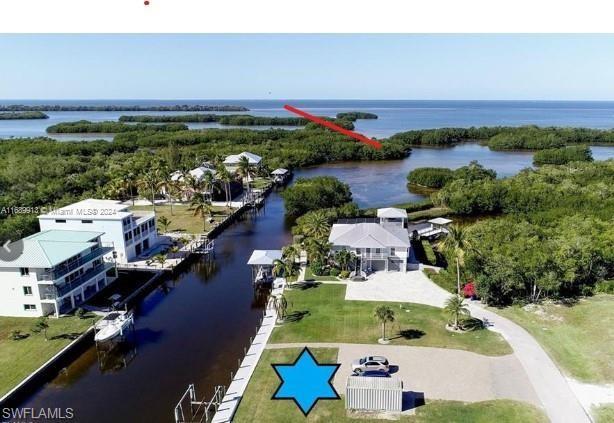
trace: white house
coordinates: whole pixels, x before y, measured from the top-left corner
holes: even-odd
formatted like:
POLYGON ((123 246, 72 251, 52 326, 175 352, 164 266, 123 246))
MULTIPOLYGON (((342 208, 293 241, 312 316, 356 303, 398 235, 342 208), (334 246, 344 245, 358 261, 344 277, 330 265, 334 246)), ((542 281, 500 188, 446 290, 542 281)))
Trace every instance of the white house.
MULTIPOLYGON (((385 221, 378 223, 337 223, 332 226, 328 241, 332 244, 332 251, 348 250, 357 256, 357 267, 363 271, 374 271, 378 270, 406 272, 410 255, 410 242, 408 232, 403 226, 403 220, 397 222, 391 221, 385 221)), ((398 215, 395 219, 401 219, 398 215)))
MULTIPOLYGON (((211 174, 215 180, 216 172, 214 168, 204 164, 187 172, 190 175, 198 182, 201 182, 204 178, 206 174, 211 174)), ((184 180, 184 176, 183 172, 179 171, 175 171, 170 175, 170 179, 174 182, 181 182, 184 180)), ((186 201, 190 200, 194 193, 192 192, 183 192, 181 198, 182 201, 186 201)), ((167 191, 166 187, 162 187, 161 191, 163 195, 167 195, 167 191)), ((203 190, 203 194, 211 195, 211 192, 203 190)))
POLYGON ((70 312, 105 286, 112 278, 107 278, 107 272, 114 268, 114 263, 105 261, 103 257, 113 250, 101 242, 102 233, 93 231, 45 230, 17 242, 23 242, 23 253, 14 261, 0 261, 0 316, 33 317, 47 315, 58 315, 70 312))
POLYGON ((247 152, 243 152, 235 155, 230 155, 225 158, 224 162, 223 162, 225 166, 229 171, 234 172, 237 168, 242 157, 247 157, 250 164, 256 167, 259 166, 263 158, 253 153, 247 152))
POLYGON ((101 238, 102 242, 112 244, 114 249, 117 263, 127 263, 155 246, 158 242, 157 230, 154 212, 130 211, 128 205, 123 204, 119 201, 109 200, 87 199, 50 212, 42 215, 38 216, 41 231, 53 229, 80 231, 90 230, 102 233, 101 238))

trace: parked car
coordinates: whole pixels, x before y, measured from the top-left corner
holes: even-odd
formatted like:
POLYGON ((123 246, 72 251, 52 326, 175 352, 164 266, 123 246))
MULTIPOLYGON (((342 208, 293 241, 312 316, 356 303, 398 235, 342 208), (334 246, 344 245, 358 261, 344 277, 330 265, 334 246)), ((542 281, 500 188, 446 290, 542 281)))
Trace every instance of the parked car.
POLYGON ((357 374, 360 374, 367 371, 372 372, 379 372, 388 373, 390 369, 389 368, 389 363, 388 359, 382 356, 367 356, 352 362, 352 371, 357 374))

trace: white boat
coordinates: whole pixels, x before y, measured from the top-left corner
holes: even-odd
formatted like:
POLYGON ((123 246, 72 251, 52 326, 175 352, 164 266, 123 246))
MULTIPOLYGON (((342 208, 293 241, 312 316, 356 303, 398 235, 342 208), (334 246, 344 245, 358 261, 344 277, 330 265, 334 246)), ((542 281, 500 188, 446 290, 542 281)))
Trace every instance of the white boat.
POLYGON ((127 328, 134 323, 133 313, 124 311, 115 311, 110 313, 101 320, 95 324, 95 341, 100 342, 110 340, 118 336, 122 336, 127 328))

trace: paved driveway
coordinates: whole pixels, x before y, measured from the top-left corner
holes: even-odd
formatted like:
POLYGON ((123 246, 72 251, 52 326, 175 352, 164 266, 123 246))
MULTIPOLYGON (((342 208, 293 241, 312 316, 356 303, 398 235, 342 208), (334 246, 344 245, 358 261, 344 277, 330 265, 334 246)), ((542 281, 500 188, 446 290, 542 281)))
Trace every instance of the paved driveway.
POLYGON ((430 305, 438 307, 443 307, 445 301, 451 294, 430 281, 422 271, 409 271, 405 273, 399 272, 376 272, 369 276, 368 281, 358 282, 348 282, 347 286, 345 300, 352 300, 379 301, 403 302, 410 302, 430 305))

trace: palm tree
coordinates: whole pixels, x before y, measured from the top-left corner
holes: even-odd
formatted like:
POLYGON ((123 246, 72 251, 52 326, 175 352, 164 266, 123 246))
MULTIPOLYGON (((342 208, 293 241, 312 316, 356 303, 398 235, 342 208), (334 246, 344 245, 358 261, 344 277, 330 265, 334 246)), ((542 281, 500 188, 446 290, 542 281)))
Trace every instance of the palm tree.
POLYGON ((215 182, 215 178, 211 172, 206 172, 203 177, 202 182, 204 191, 208 194, 210 202, 211 200, 212 202, 213 193, 215 182))
POLYGON ((164 268, 164 266, 167 260, 167 255, 162 253, 155 255, 153 258, 153 260, 159 264, 160 264, 161 268, 164 268))
POLYGON ((43 332, 45 340, 47 341, 48 339, 47 335, 47 331, 49 327, 48 318, 47 316, 40 316, 36 321, 33 328, 32 329, 33 332, 38 333, 43 332))
POLYGON ((382 326, 382 340, 387 342, 386 334, 386 330, 385 330, 387 322, 394 322, 395 318, 394 311, 391 307, 385 305, 381 305, 376 308, 374 312, 374 316, 378 319, 382 326))
POLYGON ((164 232, 168 232, 168 228, 172 222, 173 221, 169 220, 166 216, 162 216, 158 217, 158 224, 159 224, 164 227, 164 232))
POLYGON ((331 246, 332 245, 325 240, 313 238, 305 238, 303 242, 304 247, 307 252, 310 261, 323 261, 326 257, 330 251, 331 246))
POLYGON ((206 231, 206 218, 207 216, 211 217, 213 209, 209 200, 206 199, 202 192, 197 192, 193 197, 191 202, 190 209, 194 212, 194 216, 200 215, 203 220, 203 230, 206 231))
POLYGON ((170 247, 169 252, 175 257, 180 252, 180 248, 178 246, 174 245, 175 246, 170 247))
POLYGON ((252 173, 252 165, 249 161, 249 158, 245 156, 241 156, 238 164, 237 171, 238 175, 246 181, 246 185, 247 197, 249 200, 250 196, 250 183, 249 183, 252 173))
POLYGON ((134 207, 135 203, 134 189, 136 182, 136 177, 134 173, 133 172, 129 172, 123 176, 122 177, 122 181, 124 188, 127 192, 129 192, 131 200, 132 200, 132 204, 134 207))
POLYGON ((289 263, 285 261, 277 259, 278 260, 274 260, 272 272, 273 272, 274 276, 279 277, 285 277, 289 276, 292 270, 292 269, 289 265, 289 263))
POLYGON ((167 190, 167 194, 169 201, 170 205, 170 209, 171 215, 174 215, 173 210, 173 200, 176 199, 180 198, 181 194, 182 194, 181 183, 178 181, 172 181, 168 186, 167 190))
POLYGON ((349 264, 353 261, 354 255, 353 253, 347 250, 343 249, 343 250, 336 252, 334 256, 334 259, 336 262, 341 268, 341 270, 348 270, 348 268, 349 264))
POLYGON ((118 178, 112 180, 104 186, 104 190, 105 198, 117 199, 124 200, 126 193, 126 189, 122 179, 118 178))
POLYGON ((292 244, 282 248, 282 256, 287 259, 292 263, 295 263, 298 257, 299 259, 300 256, 300 249, 297 245, 293 244, 292 244))
POLYGON ((330 231, 330 225, 328 220, 326 216, 323 212, 319 211, 314 211, 304 216, 302 227, 302 231, 306 236, 311 237, 318 239, 326 239, 330 231))
POLYGON ((198 193, 202 194, 203 188, 203 184, 201 180, 196 178, 190 174, 188 172, 183 179, 183 184, 184 196, 189 199, 191 199, 198 193))
POLYGON ((457 331, 459 328, 459 317, 462 315, 469 316, 470 314, 469 310, 465 304, 462 296, 458 295, 454 295, 447 299, 445 303, 444 312, 453 317, 454 321, 453 328, 457 331))
POLYGON ((155 214, 155 196, 156 192, 159 188, 161 181, 159 171, 154 169, 155 170, 150 170, 143 174, 137 183, 139 187, 150 191, 151 195, 151 200, 153 208, 155 214))
POLYGON ((456 264, 457 282, 457 293, 459 296, 461 291, 460 280, 460 269, 464 264, 464 257, 466 253, 472 249, 472 241, 468 229, 465 227, 458 225, 451 225, 448 229, 448 233, 443 240, 436 245, 436 249, 441 252, 454 256, 456 264))
POLYGON ((223 183, 224 187, 226 202, 227 206, 230 205, 231 197, 230 189, 230 185, 233 179, 232 175, 230 173, 222 163, 217 168, 216 173, 217 171, 217 178, 223 183))
POLYGON ((287 300, 283 294, 280 294, 274 298, 274 306, 277 313, 277 320, 281 322, 285 319, 287 311, 287 307, 288 305, 287 300))

